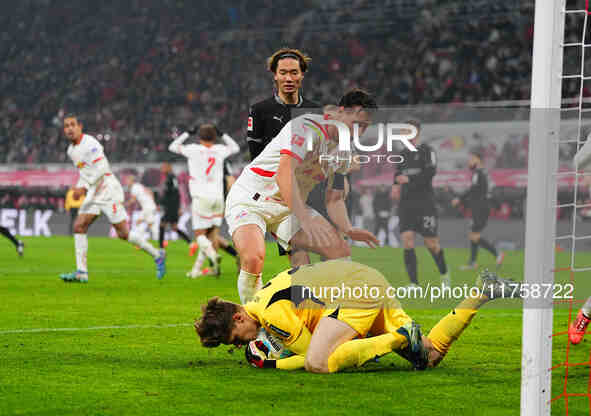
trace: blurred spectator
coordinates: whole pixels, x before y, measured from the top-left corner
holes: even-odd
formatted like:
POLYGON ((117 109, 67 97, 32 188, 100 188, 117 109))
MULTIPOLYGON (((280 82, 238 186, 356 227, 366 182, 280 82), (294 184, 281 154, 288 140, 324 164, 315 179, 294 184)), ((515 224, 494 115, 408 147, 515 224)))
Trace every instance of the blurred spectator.
MULTIPOLYGON (((59 128, 64 111, 75 111, 85 119, 87 130, 102 141, 112 162, 151 162, 172 160, 176 157, 165 150, 171 128, 206 121, 221 125, 234 137, 245 137, 249 104, 269 95, 273 83, 262 66, 269 53, 285 44, 300 48, 314 57, 306 94, 314 101, 322 104, 334 102, 345 89, 355 86, 369 89, 383 105, 518 99, 529 98, 532 41, 533 1, 516 2, 410 0, 386 1, 371 0, 313 1, 257 0, 239 3, 224 0, 193 3, 173 0, 124 1, 106 0, 99 3, 88 0, 25 0, 0 4, 0 22, 5 29, 0 36, 0 163, 65 162, 65 142, 59 128), (202 114, 214 114, 213 119, 204 119, 202 114)), ((567 26, 566 38, 578 41, 575 24, 567 26)), ((578 93, 567 81, 563 89, 569 97, 578 93)), ((577 63, 565 56, 567 68, 577 63)))

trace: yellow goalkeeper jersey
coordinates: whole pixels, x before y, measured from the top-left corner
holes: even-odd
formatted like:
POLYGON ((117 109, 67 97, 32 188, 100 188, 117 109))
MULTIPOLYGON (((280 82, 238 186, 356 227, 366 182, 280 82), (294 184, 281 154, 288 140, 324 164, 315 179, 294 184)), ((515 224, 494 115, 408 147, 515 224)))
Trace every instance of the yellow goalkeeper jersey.
POLYGON ((300 267, 282 272, 272 279, 254 296, 253 300, 244 305, 246 312, 255 319, 269 332, 279 337, 293 351, 300 354, 307 349, 311 335, 322 317, 329 316, 347 323, 363 337, 370 331, 374 335, 395 330, 411 320, 392 296, 389 283, 380 272, 368 266, 350 261, 333 260, 300 267), (292 348, 296 341, 300 344, 298 348, 292 348))

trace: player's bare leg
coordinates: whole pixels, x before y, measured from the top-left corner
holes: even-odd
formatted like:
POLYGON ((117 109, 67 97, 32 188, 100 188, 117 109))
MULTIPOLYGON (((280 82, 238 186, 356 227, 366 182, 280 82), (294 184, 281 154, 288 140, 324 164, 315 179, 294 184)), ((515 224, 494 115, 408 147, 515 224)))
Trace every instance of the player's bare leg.
POLYGON ((240 269, 240 258, 238 255, 238 253, 231 243, 219 234, 219 230, 216 226, 211 228, 216 228, 216 232, 215 241, 217 245, 217 248, 220 248, 235 258, 237 268, 240 269))
POLYGON ((346 323, 333 318, 323 317, 319 322, 312 335, 308 349, 306 353, 305 366, 307 371, 318 373, 329 373, 329 367, 328 362, 330 356, 338 346, 353 339, 359 335, 353 328, 346 323))
POLYGON ((349 245, 347 243, 332 225, 324 218, 320 216, 314 216, 311 221, 311 227, 318 229, 324 229, 327 241, 323 244, 316 241, 312 241, 302 228, 296 233, 290 242, 291 246, 301 250, 314 252, 328 259, 350 258, 351 252, 349 245))
POLYGON ((76 271, 71 273, 65 273, 60 275, 60 278, 65 282, 88 282, 87 256, 88 244, 87 232, 91 224, 95 221, 98 216, 93 214, 88 214, 80 213, 76 218, 73 229, 74 235, 76 266, 76 271))
POLYGON ((135 245, 147 253, 151 255, 156 263, 157 269, 157 279, 163 279, 165 272, 165 254, 164 250, 159 250, 152 246, 141 232, 136 229, 129 231, 127 221, 121 221, 120 223, 112 224, 119 238, 130 242, 130 243, 135 245))
POLYGON ((443 249, 441 248, 438 237, 425 237, 424 239, 425 245, 430 252, 435 262, 440 274, 441 280, 442 285, 450 287, 451 285, 451 281, 446 263, 445 261, 443 249))
POLYGON ((401 239, 403 244, 404 252, 404 261, 406 270, 410 280, 410 286, 417 286, 418 284, 417 261, 415 249, 415 231, 406 231, 401 233, 401 239))
POLYGON ((419 327, 410 321, 394 333, 387 333, 367 338, 355 339, 359 334, 348 324, 332 317, 324 317, 319 322, 312 335, 306 355, 305 367, 308 372, 323 373, 335 372, 347 368, 360 366, 373 358, 387 354, 393 351, 400 351, 410 346, 413 349, 417 348, 423 351, 419 327))
POLYGON ((236 249, 240 257, 240 270, 237 283, 240 299, 243 304, 250 300, 256 291, 262 287, 262 272, 265 255, 265 243, 264 236, 261 229, 255 224, 246 224, 237 228, 234 232, 232 238, 236 249))

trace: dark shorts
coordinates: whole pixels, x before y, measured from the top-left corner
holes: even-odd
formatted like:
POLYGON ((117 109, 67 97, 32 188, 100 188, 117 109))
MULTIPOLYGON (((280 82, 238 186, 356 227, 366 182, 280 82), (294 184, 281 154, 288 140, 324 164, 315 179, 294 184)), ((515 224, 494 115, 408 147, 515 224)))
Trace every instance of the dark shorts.
POLYGON ((178 223, 179 219, 179 208, 180 208, 178 204, 167 204, 169 205, 164 205, 164 213, 161 219, 162 223, 163 222, 174 224, 178 223))
POLYGON ((475 209, 472 211, 472 215, 470 227, 472 232, 481 232, 486 226, 488 222, 490 208, 486 207, 484 208, 475 209))
POLYGON ((434 203, 414 203, 410 204, 400 204, 398 211, 398 215, 400 220, 399 227, 401 233, 408 231, 413 231, 418 233, 425 237, 436 237, 438 234, 438 220, 437 211, 434 203))

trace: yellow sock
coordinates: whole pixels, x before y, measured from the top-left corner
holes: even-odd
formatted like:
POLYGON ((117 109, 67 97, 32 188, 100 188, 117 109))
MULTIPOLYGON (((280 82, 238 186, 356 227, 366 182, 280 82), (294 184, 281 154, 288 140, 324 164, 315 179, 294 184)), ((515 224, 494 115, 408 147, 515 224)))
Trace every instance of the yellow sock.
POLYGON ((283 370, 294 370, 302 368, 305 366, 305 356, 301 355, 294 355, 289 357, 277 360, 276 363, 276 368, 283 370))
POLYGON ((407 338, 399 334, 386 333, 382 335, 368 338, 351 340, 340 345, 330 356, 328 360, 328 368, 330 373, 355 366, 358 367, 377 356, 381 356, 391 352, 395 349, 401 349, 407 346, 407 338))
POLYGON ((436 350, 445 355, 448 351, 454 341, 460 336, 464 329, 468 326, 475 315, 479 306, 484 303, 482 299, 478 298, 468 298, 463 301, 451 312, 443 318, 433 327, 428 336, 436 350))

